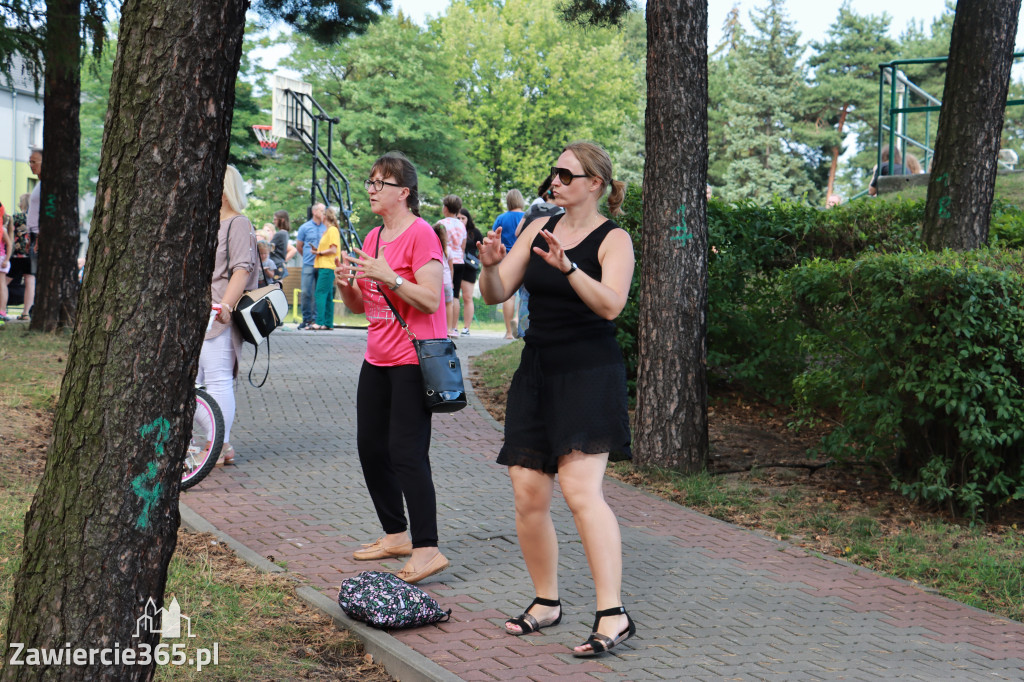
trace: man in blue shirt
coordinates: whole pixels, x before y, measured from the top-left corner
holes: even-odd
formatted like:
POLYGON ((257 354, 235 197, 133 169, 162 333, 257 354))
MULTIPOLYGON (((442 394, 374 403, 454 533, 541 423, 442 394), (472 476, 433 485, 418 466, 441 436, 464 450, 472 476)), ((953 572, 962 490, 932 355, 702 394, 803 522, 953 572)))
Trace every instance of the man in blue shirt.
MULTIPOLYGON (((520 191, 512 188, 506 195, 506 205, 508 210, 497 217, 491 229, 495 231, 501 226, 501 240, 507 251, 510 251, 516 239, 516 229, 524 214, 524 199, 520 191)), ((506 329, 506 339, 514 339, 516 327, 515 306, 518 297, 513 296, 503 303, 503 313, 506 329)))
POLYGON ((315 255, 312 250, 318 247, 320 241, 327 229, 324 220, 325 204, 317 203, 312 208, 312 218, 300 227, 297 234, 296 245, 297 249, 302 255, 301 294, 301 303, 302 321, 298 327, 299 330, 305 329, 315 322, 314 297, 315 293, 316 273, 314 266, 315 255))

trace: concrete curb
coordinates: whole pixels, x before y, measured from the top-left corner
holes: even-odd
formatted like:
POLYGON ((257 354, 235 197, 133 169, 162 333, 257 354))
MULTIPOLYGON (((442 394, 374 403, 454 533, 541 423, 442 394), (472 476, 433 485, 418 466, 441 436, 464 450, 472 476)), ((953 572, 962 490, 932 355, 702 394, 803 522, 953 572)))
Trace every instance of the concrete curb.
MULTIPOLYGON (((335 602, 314 588, 307 586, 298 586, 296 592, 300 599, 309 606, 332 618, 337 627, 347 630, 363 642, 366 652, 372 655, 374 662, 383 665, 390 675, 402 682, 462 682, 460 678, 392 637, 385 632, 349 618, 335 602)), ((190 531, 211 533, 221 542, 229 547, 248 565, 267 573, 287 573, 287 570, 269 561, 214 526, 183 502, 179 502, 179 510, 182 524, 190 531)))

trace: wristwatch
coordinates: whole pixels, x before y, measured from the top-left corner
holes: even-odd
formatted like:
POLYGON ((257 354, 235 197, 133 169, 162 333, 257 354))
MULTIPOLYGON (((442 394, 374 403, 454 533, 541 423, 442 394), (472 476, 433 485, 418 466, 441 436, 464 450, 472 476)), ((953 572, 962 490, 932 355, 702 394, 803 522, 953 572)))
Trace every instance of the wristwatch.
POLYGON ((571 265, 569 270, 563 273, 566 277, 567 277, 574 273, 578 268, 577 264, 575 262, 571 262, 571 265))
POLYGON ((395 290, 399 288, 406 281, 400 276, 396 276, 394 285, 389 287, 391 290, 395 290))

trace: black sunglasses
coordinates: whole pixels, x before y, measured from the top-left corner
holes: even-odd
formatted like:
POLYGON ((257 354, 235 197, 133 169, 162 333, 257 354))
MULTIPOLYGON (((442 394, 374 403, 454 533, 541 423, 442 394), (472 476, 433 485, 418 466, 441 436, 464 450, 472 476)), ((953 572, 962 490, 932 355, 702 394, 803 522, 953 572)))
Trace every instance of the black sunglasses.
POLYGON ((380 192, 385 185, 396 187, 403 187, 399 184, 380 180, 366 179, 363 184, 366 191, 370 191, 371 187, 375 189, 375 191, 380 192))
POLYGON ((555 167, 550 168, 552 178, 553 177, 557 176, 562 185, 569 185, 574 178, 578 178, 589 177, 585 174, 573 174, 571 170, 565 168, 555 167))

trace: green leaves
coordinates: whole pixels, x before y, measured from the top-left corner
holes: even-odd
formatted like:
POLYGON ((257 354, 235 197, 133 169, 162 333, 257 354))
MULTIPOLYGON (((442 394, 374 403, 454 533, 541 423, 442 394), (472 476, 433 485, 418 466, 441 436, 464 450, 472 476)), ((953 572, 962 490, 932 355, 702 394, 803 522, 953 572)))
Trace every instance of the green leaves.
POLYGON ((842 415, 841 423, 822 447, 832 457, 873 461, 891 468, 900 491, 917 499, 944 505, 973 519, 1005 503, 1024 483, 1021 454, 1024 442, 1024 355, 1018 342, 1024 325, 1024 269, 1020 252, 983 250, 972 252, 865 254, 856 259, 806 264, 787 272, 786 281, 808 331, 800 340, 809 367, 794 380, 798 397, 809 411, 834 410, 842 415), (836 294, 823 301, 822 290, 836 294), (819 365, 829 365, 831 372, 817 370, 819 365))

